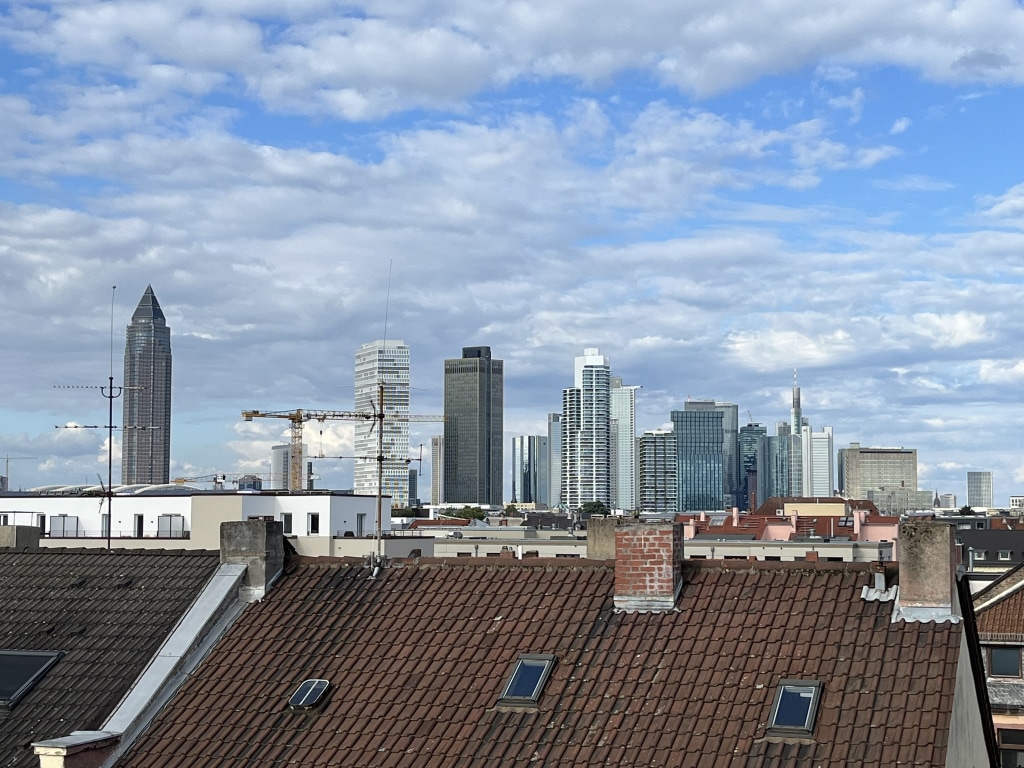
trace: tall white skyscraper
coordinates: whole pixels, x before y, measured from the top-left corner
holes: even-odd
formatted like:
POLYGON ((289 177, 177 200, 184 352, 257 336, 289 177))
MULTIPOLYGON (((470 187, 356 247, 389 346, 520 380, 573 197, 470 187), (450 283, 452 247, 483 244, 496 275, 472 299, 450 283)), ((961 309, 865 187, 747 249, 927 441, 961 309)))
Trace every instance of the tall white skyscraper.
POLYGON ((583 355, 575 358, 574 371, 574 387, 563 390, 562 429, 561 501, 569 511, 579 509, 585 502, 598 501, 611 506, 611 450, 610 367, 608 359, 600 353, 598 348, 585 348, 583 355))
POLYGON ((636 397, 639 386, 624 386, 620 377, 610 377, 610 394, 612 483, 611 496, 613 509, 634 510, 638 508, 637 487, 636 397))
POLYGON ((803 497, 831 497, 835 490, 833 435, 832 426, 823 426, 820 432, 813 432, 810 426, 804 425, 802 429, 803 473, 803 497))
POLYGON ((436 505, 443 503, 444 453, 444 439, 443 435, 436 435, 431 438, 431 504, 436 505))
MULTIPOLYGON (((383 470, 382 494, 392 497, 392 508, 403 508, 409 505, 409 470, 407 462, 409 456, 410 368, 409 347, 399 340, 378 340, 360 346, 355 355, 355 411, 376 413, 379 398, 378 391, 380 383, 384 387, 383 470)), ((360 421, 355 424, 354 447, 356 456, 353 477, 355 494, 374 495, 378 492, 376 459, 378 444, 375 421, 360 421)))

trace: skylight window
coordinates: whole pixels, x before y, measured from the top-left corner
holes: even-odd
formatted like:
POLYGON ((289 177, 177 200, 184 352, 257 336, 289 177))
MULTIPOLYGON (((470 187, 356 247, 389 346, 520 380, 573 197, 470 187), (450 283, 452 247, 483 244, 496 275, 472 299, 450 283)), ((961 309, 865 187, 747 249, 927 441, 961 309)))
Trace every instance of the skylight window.
POLYGON ((308 679, 301 683, 298 688, 289 700, 288 706, 293 709, 307 710, 317 705, 323 698, 329 686, 329 681, 324 679, 308 679))
POLYGON ((0 650, 0 706, 12 708, 44 677, 47 672, 62 656, 63 652, 46 651, 42 652, 26 651, 0 650))
POLYGON ((507 705, 530 706, 535 705, 539 700, 544 687, 555 663, 555 656, 547 654, 520 654, 504 686, 498 703, 507 705))
POLYGON ((821 692, 821 683, 817 681, 782 680, 777 689, 768 726, 769 730, 793 734, 809 734, 813 731, 821 692))

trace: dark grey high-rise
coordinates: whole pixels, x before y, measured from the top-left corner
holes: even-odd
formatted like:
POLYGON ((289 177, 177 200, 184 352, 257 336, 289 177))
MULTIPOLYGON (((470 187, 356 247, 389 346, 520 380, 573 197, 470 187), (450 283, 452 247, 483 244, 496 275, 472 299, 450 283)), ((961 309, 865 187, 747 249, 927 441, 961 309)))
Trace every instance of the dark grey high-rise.
POLYGON ((159 484, 169 482, 171 409, 171 359, 170 330, 151 286, 147 286, 127 328, 124 361, 122 464, 122 484, 159 484))
POLYGON ((503 500, 503 361, 492 358, 489 346, 462 348, 462 358, 445 360, 444 379, 444 475, 443 502, 450 503, 501 505, 503 500))

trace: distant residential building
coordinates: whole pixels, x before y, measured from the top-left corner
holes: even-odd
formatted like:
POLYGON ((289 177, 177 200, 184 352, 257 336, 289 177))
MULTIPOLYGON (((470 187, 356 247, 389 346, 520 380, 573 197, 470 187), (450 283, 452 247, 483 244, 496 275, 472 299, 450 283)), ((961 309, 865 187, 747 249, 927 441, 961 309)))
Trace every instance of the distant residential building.
POLYGON ((461 358, 444 360, 444 462, 444 501, 497 505, 502 505, 503 496, 503 361, 493 358, 489 346, 463 347, 461 358))
POLYGON ((725 497, 723 479, 724 458, 723 453, 723 412, 713 409, 692 409, 680 411, 672 411, 670 415, 676 440, 677 464, 677 500, 679 511, 698 510, 719 510, 725 508, 725 497))
POLYGON ((807 497, 821 497, 832 496, 835 491, 835 485, 833 441, 833 431, 831 426, 823 426, 820 432, 815 432, 808 426, 802 427, 803 477, 803 495, 807 497))
POLYGON ((638 490, 640 511, 645 514, 668 514, 678 512, 677 490, 678 492, 676 441, 674 433, 670 430, 647 430, 638 438, 639 476, 638 490))
POLYGON ((612 469, 611 456, 610 365, 607 357, 601 355, 598 348, 585 348, 582 356, 576 357, 574 363, 574 386, 563 390, 562 429, 561 500, 568 510, 579 509, 585 502, 598 501, 611 506, 612 469))
POLYGON ((612 508, 632 511, 637 508, 636 408, 636 392, 640 387, 636 385, 623 385, 621 377, 610 377, 610 400, 612 467, 612 508))
POLYGON ((993 474, 989 471, 968 471, 967 476, 967 505, 973 508, 989 508, 994 506, 993 495, 993 474))
POLYGON ((561 413, 549 413, 547 420, 548 454, 548 491, 547 496, 549 507, 555 507, 559 505, 561 498, 561 488, 562 472, 561 468, 562 456, 562 436, 561 413))
POLYGON ((124 358, 122 441, 122 484, 162 484, 170 481, 171 389, 172 360, 169 327, 151 286, 147 286, 127 328, 124 358))
POLYGON ((915 449, 876 447, 861 447, 859 443, 853 442, 848 448, 838 449, 838 482, 840 492, 848 498, 867 498, 866 490, 887 487, 900 487, 917 490, 917 458, 915 449))
POLYGON ((549 476, 548 462, 549 452, 547 436, 533 435, 512 437, 512 502, 519 504, 533 504, 540 508, 549 506, 548 488, 549 484, 549 476))
POLYGON ((737 506, 745 510, 755 509, 760 499, 757 492, 758 474, 758 448, 760 439, 767 436, 767 428, 762 424, 751 423, 739 428, 738 433, 738 448, 740 464, 740 477, 741 487, 740 496, 737 506))
POLYGON ((431 505, 438 505, 443 503, 444 453, 444 440, 443 435, 436 435, 431 438, 431 505))
MULTIPOLYGON (((394 508, 406 508, 409 503, 408 477, 410 393, 410 349, 402 340, 377 340, 360 346, 355 353, 355 382, 354 403, 356 412, 372 413, 378 410, 379 388, 383 384, 384 405, 383 450, 384 456, 382 494, 391 497, 394 508)), ((378 463, 376 459, 378 452, 377 421, 356 421, 354 445, 355 462, 353 473, 354 490, 357 494, 376 495, 378 491, 378 463)))

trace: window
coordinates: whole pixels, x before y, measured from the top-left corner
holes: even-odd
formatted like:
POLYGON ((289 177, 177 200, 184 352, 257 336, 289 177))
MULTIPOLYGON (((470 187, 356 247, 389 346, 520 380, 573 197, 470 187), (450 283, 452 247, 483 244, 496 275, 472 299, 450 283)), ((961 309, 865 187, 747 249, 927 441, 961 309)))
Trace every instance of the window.
POLYGON ((974 560, 987 560, 987 550, 974 550, 974 560))
POLYGON ((50 516, 50 529, 52 537, 67 537, 72 538, 78 536, 78 516, 61 515, 50 516))
POLYGON ((769 721, 769 730, 785 733, 806 734, 813 732, 822 684, 817 681, 784 680, 780 682, 775 696, 769 721))
POLYGON ((0 705, 12 709, 35 685, 62 656, 63 652, 0 651, 0 705))
POLYGON ((320 516, 319 513, 309 513, 307 523, 307 531, 309 535, 319 535, 319 520, 320 516))
POLYGON ((46 518, 45 514, 37 514, 37 527, 39 528, 41 535, 45 535, 46 531, 46 518))
POLYGON ((310 679, 302 682, 298 688, 289 699, 288 706, 293 709, 308 710, 317 705, 323 698, 329 686, 329 681, 322 679, 310 679))
POLYGON ((555 663, 555 656, 546 654, 521 654, 516 661, 510 674, 502 690, 498 703, 503 705, 530 706, 536 705, 540 698, 541 693, 555 663))
POLYGON ((282 513, 281 518, 282 526, 284 535, 288 535, 292 534, 292 513, 282 513))
POLYGON ((998 559, 1001 561, 1007 561, 1011 560, 1012 551, 1007 550, 998 550, 998 559))
POLYGON ((6 514, 0 514, 0 525, 5 526, 9 525, 8 524, 8 515, 6 514))
POLYGON ((989 651, 990 675, 994 677, 1021 677, 1021 647, 991 647, 989 651))
POLYGON ((362 538, 365 534, 365 527, 366 513, 360 513, 356 515, 356 537, 362 538))

